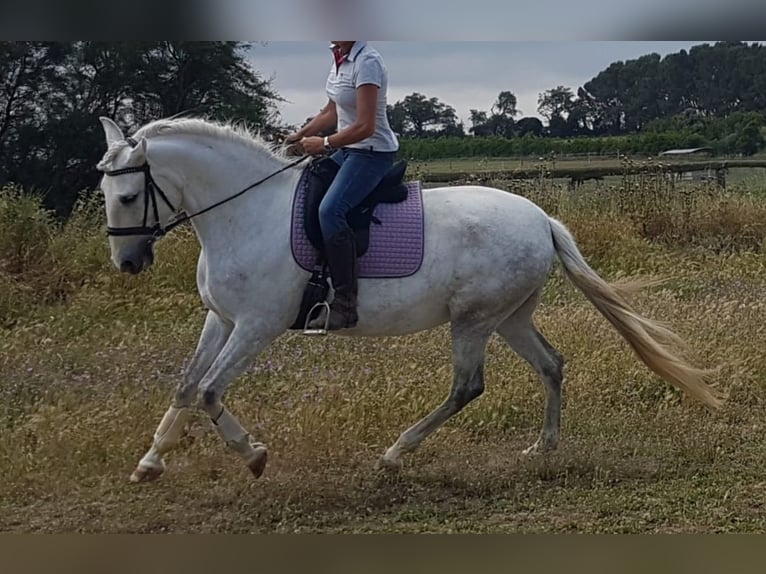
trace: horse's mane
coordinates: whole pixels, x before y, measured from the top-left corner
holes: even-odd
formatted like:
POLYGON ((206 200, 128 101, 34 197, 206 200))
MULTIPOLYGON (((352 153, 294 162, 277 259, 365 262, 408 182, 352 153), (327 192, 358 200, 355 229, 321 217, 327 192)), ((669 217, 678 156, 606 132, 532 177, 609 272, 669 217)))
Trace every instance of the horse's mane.
MULTIPOLYGON (((258 152, 263 153, 284 165, 287 161, 283 148, 268 142, 257 132, 253 132, 244 122, 230 122, 222 123, 200 118, 192 118, 161 119, 153 121, 139 128, 133 135, 134 139, 155 137, 167 135, 190 135, 211 136, 238 142, 258 152)), ((125 140, 111 145, 98 165, 98 169, 106 169, 123 148, 129 145, 125 140)))

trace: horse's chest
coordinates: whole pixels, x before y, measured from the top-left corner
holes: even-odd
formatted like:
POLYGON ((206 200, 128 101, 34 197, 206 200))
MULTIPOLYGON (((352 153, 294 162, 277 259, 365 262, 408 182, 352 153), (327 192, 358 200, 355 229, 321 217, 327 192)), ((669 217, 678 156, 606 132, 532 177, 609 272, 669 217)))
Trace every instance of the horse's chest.
POLYGON ((198 288, 201 299, 205 306, 223 316, 228 316, 245 301, 250 298, 247 294, 255 294, 252 275, 240 269, 222 269, 205 264, 198 271, 198 288))
POLYGON ((207 259, 203 258, 200 262, 197 273, 198 290, 202 301, 205 306, 219 314, 223 314, 223 310, 226 306, 227 295, 225 285, 220 278, 220 270, 216 269, 207 259))

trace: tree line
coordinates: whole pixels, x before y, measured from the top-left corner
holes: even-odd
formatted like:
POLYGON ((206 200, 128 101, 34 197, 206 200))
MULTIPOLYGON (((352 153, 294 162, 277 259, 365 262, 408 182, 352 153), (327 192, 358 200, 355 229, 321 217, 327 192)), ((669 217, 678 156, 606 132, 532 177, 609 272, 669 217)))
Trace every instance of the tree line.
POLYGON ((392 128, 403 137, 485 136, 520 137, 527 135, 558 137, 599 136, 618 136, 638 133, 648 128, 657 130, 658 121, 678 117, 683 127, 715 117, 725 117, 738 112, 766 112, 766 46, 741 42, 719 42, 713 45, 703 44, 662 57, 654 52, 633 60, 615 62, 576 90, 560 85, 539 94, 537 111, 545 122, 535 117, 523 117, 517 120, 516 97, 511 91, 501 91, 489 110, 470 109, 470 127, 466 130, 452 106, 433 97, 416 92, 387 107, 392 128))

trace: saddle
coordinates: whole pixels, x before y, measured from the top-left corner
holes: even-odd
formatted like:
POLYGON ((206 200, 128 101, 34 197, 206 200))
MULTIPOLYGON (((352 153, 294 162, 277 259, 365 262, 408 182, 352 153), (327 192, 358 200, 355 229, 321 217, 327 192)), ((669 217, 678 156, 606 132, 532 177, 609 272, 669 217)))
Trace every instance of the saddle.
MULTIPOLYGON (((403 159, 395 163, 372 192, 356 207, 347 214, 347 221, 355 236, 357 257, 363 256, 369 249, 370 223, 382 224, 374 215, 375 207, 381 203, 397 203, 407 200, 408 188, 403 182, 407 164, 403 159)), ((322 254, 324 250, 319 218, 319 206, 339 170, 340 166, 328 156, 323 156, 312 161, 307 168, 306 193, 304 207, 304 229, 311 244, 322 254)))
MULTIPOLYGON (((325 334, 324 330, 316 331, 309 331, 306 326, 314 308, 325 301, 329 292, 328 273, 324 252, 324 246, 319 219, 319 206, 339 170, 340 166, 327 155, 312 160, 304 173, 305 198, 304 203, 304 230, 310 243, 319 253, 311 276, 305 288, 299 312, 290 329, 303 329, 305 334, 325 334)), ((402 160, 393 165, 381 181, 362 202, 348 213, 346 219, 354 234, 357 258, 363 256, 369 250, 370 227, 371 223, 382 224, 374 215, 375 207, 381 203, 400 203, 407 199, 409 191, 407 186, 403 181, 407 165, 406 161, 402 160)))

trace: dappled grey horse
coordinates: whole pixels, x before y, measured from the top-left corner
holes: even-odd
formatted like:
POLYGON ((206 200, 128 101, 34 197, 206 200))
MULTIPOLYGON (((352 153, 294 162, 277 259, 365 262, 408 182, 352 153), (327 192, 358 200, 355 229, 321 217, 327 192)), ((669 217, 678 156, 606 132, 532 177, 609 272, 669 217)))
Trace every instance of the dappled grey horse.
MULTIPOLYGON (((179 221, 179 214, 187 213, 201 246, 197 272, 198 290, 208 313, 193 359, 179 384, 173 402, 157 427, 152 445, 130 478, 137 482, 157 478, 166 468, 162 457, 180 442, 192 407, 202 407, 225 443, 242 458, 257 478, 265 470, 267 447, 255 441, 222 403, 223 392, 266 346, 289 329, 297 314, 310 272, 298 265, 291 250, 291 221, 294 192, 304 170, 245 130, 196 119, 161 120, 146 125, 128 139, 113 121, 102 118, 108 148, 98 167, 105 175, 102 182, 113 265, 124 272, 139 273, 154 261, 153 243, 179 221)), ((383 468, 399 469, 401 459, 484 390, 485 347, 495 331, 536 371, 547 389, 544 420, 539 438, 525 453, 555 449, 559 440, 563 358, 535 327, 532 316, 557 255, 571 280, 612 324, 651 371, 710 407, 720 406, 720 397, 704 382, 708 372, 693 367, 673 351, 681 341, 672 332, 635 312, 618 289, 604 281, 587 265, 568 230, 527 199, 505 191, 477 186, 457 186, 426 190, 422 195, 424 233, 422 263, 416 273, 400 278, 362 278, 359 282, 359 322, 355 328, 337 332, 343 336, 388 336, 410 334, 450 322, 454 376, 450 392, 442 404, 404 432, 380 458, 383 468)))

